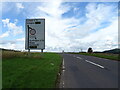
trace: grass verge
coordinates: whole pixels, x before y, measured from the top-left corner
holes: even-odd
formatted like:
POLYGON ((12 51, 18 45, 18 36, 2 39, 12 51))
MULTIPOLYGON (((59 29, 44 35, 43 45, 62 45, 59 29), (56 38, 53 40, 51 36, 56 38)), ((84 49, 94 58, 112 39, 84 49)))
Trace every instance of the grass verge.
POLYGON ((115 60, 119 61, 119 55, 117 54, 104 53, 78 53, 82 55, 94 56, 102 58, 110 59, 111 60, 115 60))
MULTIPOLYGON (((57 75, 59 71, 60 65, 62 62, 62 57, 59 55, 55 53, 43 53, 41 56, 40 53, 32 53, 30 58, 25 53, 19 52, 16 53, 16 56, 8 56, 4 55, 8 52, 3 52, 2 67, 2 84, 3 88, 54 88, 56 87, 56 83, 57 75), (19 54, 17 56, 17 53, 21 53, 19 54)), ((14 52, 9 52, 9 55, 12 55, 13 53, 14 52)))

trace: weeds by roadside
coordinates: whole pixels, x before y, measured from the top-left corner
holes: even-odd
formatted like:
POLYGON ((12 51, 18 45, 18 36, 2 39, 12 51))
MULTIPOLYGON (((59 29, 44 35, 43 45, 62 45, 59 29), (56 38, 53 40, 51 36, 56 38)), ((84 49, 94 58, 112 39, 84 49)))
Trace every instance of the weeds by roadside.
POLYGON ((7 59, 14 58, 18 57, 16 58, 42 58, 42 56, 41 55, 37 55, 41 53, 36 54, 36 55, 33 53, 31 53, 29 57, 28 52, 22 52, 8 51, 2 51, 2 59, 7 59))

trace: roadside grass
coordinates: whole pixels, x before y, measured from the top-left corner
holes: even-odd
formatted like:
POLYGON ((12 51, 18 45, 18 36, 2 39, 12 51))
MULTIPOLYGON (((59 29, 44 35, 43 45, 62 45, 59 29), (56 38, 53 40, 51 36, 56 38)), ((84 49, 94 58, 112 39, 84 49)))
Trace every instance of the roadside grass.
POLYGON ((3 56, 2 63, 2 87, 5 88, 55 88, 56 84, 57 75, 59 71, 60 65, 62 62, 62 57, 59 55, 55 53, 43 53, 41 56, 40 53, 31 53, 31 56, 29 57, 28 58, 27 53, 23 52, 13 52, 9 51, 11 52, 3 52, 2 55, 3 56), (15 56, 13 55, 14 53, 15 55, 15 56), (8 55, 5 55, 6 54, 8 55), (11 56, 8 56, 9 55, 11 56))
POLYGON ((120 61, 119 58, 119 54, 115 54, 107 53, 78 53, 82 55, 94 56, 102 58, 106 58, 107 59, 120 61))

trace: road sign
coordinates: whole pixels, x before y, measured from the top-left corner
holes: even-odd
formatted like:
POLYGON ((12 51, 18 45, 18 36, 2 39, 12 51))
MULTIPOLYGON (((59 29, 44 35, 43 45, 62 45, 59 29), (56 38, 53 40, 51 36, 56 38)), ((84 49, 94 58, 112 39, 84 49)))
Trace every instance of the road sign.
POLYGON ((45 19, 26 19, 26 32, 25 45, 25 49, 41 49, 41 50, 45 49, 45 19))

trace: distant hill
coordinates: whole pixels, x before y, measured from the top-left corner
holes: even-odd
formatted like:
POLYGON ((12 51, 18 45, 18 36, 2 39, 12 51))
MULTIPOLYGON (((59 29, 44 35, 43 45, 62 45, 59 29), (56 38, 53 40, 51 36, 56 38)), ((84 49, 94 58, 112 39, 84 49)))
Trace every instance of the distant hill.
POLYGON ((104 53, 111 53, 116 54, 120 54, 120 49, 111 49, 113 50, 108 50, 102 52, 104 53))

